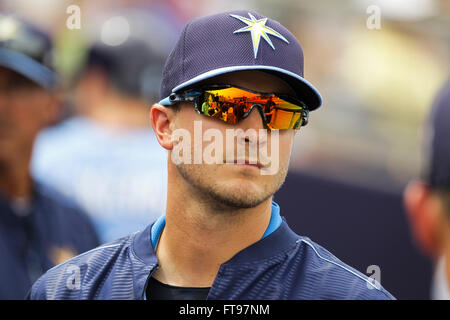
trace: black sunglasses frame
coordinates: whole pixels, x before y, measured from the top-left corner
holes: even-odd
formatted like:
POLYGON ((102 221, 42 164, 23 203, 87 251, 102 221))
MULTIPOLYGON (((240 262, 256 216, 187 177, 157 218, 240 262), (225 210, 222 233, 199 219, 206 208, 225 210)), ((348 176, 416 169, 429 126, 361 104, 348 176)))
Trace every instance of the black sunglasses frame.
MULTIPOLYGON (((301 107, 301 116, 302 122, 301 126, 305 126, 308 124, 309 112, 305 104, 301 101, 289 95, 282 94, 276 93, 261 92, 252 90, 242 87, 234 85, 224 85, 218 84, 216 85, 209 85, 201 87, 197 89, 191 89, 184 91, 180 93, 172 93, 169 97, 171 104, 178 102, 184 101, 189 102, 193 102, 195 109, 197 113, 202 114, 202 113, 199 107, 200 103, 200 99, 206 91, 211 90, 217 90, 231 88, 236 88, 253 93, 258 94, 273 95, 284 100, 301 107)), ((248 111, 244 113, 242 117, 239 121, 243 120, 250 114, 254 107, 257 108, 263 120, 264 125, 266 129, 273 130, 267 126, 267 118, 264 111, 264 107, 260 104, 253 104, 248 111)))

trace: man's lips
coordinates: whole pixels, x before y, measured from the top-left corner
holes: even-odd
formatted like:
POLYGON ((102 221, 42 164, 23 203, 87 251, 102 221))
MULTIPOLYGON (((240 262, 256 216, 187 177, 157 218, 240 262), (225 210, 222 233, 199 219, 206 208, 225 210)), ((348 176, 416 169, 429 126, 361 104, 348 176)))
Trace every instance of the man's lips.
POLYGON ((234 164, 239 165, 249 166, 258 168, 259 169, 266 167, 260 162, 261 161, 250 159, 239 159, 241 160, 235 159, 234 164))

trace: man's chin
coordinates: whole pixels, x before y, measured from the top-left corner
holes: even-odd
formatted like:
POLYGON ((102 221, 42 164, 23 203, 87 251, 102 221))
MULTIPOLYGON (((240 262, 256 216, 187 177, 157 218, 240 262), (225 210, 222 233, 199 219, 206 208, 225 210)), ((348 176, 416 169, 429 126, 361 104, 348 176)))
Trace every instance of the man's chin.
POLYGON ((268 193, 261 189, 261 184, 243 179, 233 179, 222 184, 218 189, 211 191, 211 194, 214 199, 221 204, 236 209, 240 209, 253 208, 259 205, 273 195, 268 193))
POLYGON ((217 195, 214 197, 218 204, 231 209, 246 209, 253 208, 259 205, 269 197, 262 197, 244 196, 241 194, 239 195, 231 195, 229 196, 217 195))
POLYGON ((182 165, 177 167, 178 171, 185 181, 198 190, 198 193, 201 197, 203 201, 209 201, 214 204, 217 208, 226 211, 236 209, 241 209, 254 208, 269 198, 276 190, 274 189, 272 193, 270 192, 272 188, 267 185, 271 181, 267 181, 268 177, 257 174, 252 174, 248 176, 240 170, 230 169, 224 170, 223 166, 219 166, 213 170, 199 170, 194 166, 186 166, 182 165))

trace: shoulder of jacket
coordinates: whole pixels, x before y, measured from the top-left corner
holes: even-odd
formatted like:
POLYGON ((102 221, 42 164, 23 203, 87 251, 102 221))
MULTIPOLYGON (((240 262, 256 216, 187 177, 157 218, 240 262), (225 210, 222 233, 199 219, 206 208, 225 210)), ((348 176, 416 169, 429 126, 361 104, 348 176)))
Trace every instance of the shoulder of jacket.
MULTIPOLYGON (((134 234, 133 234, 93 249, 72 258, 50 269, 37 280, 32 287, 29 295, 29 299, 46 299, 50 300, 57 299, 77 299, 84 289, 93 290, 94 288, 92 284, 101 282, 110 272, 116 262, 121 256, 126 255, 131 245, 134 234)), ((129 257, 121 257, 127 260, 129 257)))
POLYGON ((325 298, 334 292, 338 292, 342 295, 337 298, 346 299, 395 299, 387 290, 383 288, 379 282, 358 271, 354 268, 343 262, 326 249, 313 241, 307 237, 300 236, 297 242, 303 250, 305 250, 309 253, 305 257, 306 261, 306 265, 310 265, 311 271, 318 276, 317 271, 320 270, 320 280, 325 298))

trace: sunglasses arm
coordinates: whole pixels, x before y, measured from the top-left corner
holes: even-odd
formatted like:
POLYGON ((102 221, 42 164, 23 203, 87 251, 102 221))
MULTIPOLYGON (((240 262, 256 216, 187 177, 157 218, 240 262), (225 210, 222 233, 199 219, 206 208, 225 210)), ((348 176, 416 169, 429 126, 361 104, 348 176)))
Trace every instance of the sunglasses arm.
POLYGON ((196 91, 189 91, 191 92, 175 93, 171 93, 169 97, 169 101, 173 104, 183 101, 190 102, 195 102, 197 98, 201 93, 196 91))
POLYGON ((302 115, 303 113, 303 121, 301 126, 306 126, 308 124, 309 118, 309 111, 307 110, 303 110, 302 115))

